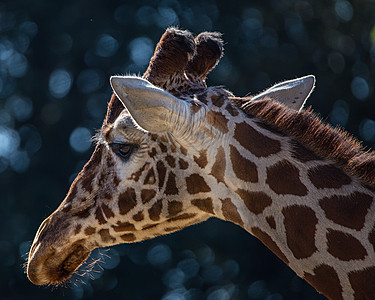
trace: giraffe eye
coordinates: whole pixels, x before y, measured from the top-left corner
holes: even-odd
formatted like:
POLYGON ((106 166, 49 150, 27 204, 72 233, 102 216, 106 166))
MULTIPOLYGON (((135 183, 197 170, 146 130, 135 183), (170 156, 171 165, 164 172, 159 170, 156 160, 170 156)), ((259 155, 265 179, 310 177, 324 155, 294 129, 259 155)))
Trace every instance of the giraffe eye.
POLYGON ((121 143, 111 143, 109 144, 113 152, 115 153, 123 159, 125 160, 129 159, 129 158, 135 147, 133 144, 121 143))

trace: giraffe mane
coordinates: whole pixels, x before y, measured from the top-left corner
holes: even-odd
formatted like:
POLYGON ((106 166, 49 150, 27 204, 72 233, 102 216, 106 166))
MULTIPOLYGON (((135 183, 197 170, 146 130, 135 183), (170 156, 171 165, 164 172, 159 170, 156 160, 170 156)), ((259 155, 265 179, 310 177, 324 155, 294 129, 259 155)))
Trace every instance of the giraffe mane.
POLYGON ((269 98, 265 98, 257 101, 253 101, 249 98, 231 98, 232 103, 247 114, 258 118, 267 125, 275 128, 286 134, 290 135, 305 146, 320 156, 330 158, 350 174, 362 180, 364 184, 375 187, 375 151, 369 150, 362 146, 360 142, 346 131, 337 126, 334 128, 330 125, 323 122, 320 117, 313 112, 310 108, 298 111, 287 108, 286 106, 269 98))

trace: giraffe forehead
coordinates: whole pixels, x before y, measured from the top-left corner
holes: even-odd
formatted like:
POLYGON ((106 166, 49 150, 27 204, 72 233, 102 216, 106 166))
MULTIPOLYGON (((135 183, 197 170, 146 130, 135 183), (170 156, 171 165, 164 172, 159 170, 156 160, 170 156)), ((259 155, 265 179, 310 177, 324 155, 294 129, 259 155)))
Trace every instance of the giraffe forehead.
POLYGON ((117 142, 128 142, 138 144, 142 143, 148 137, 148 133, 146 132, 137 125, 129 113, 121 113, 120 115, 113 124, 108 125, 104 127, 101 131, 102 140, 106 143, 117 142))

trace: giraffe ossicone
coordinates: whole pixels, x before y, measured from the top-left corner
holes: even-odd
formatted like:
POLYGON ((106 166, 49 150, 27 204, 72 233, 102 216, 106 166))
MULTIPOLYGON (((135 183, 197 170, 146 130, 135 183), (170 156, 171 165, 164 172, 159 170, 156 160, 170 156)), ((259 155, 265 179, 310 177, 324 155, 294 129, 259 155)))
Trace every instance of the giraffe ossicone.
POLYGON ((110 79, 114 91, 92 156, 74 181, 61 205, 41 224, 30 249, 27 270, 29 280, 38 285, 58 283, 68 279, 86 259, 93 249, 123 243, 136 242, 167 234, 215 217, 237 224, 259 239, 300 276, 330 299, 374 299, 375 289, 375 154, 364 149, 344 132, 326 125, 309 110, 301 110, 315 83, 315 79, 312 75, 275 85, 257 96, 239 98, 220 86, 206 87, 206 77, 219 61, 223 51, 220 34, 205 32, 194 38, 191 32, 168 28, 162 37, 143 77, 115 76, 110 79))

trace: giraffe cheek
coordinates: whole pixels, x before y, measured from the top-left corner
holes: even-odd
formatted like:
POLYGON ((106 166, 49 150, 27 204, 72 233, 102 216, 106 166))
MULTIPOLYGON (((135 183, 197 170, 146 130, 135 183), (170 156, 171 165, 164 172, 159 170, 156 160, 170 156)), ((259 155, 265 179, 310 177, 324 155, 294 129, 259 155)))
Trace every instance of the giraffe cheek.
POLYGON ((123 215, 127 214, 129 211, 135 207, 137 203, 136 198, 136 194, 134 189, 129 187, 122 193, 118 196, 118 206, 120 214, 123 215))

